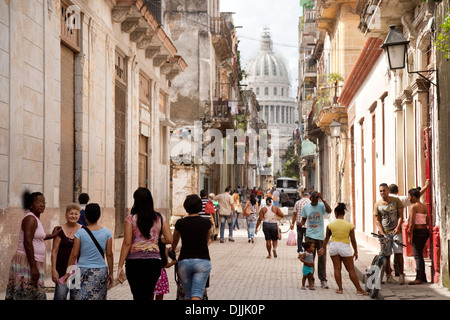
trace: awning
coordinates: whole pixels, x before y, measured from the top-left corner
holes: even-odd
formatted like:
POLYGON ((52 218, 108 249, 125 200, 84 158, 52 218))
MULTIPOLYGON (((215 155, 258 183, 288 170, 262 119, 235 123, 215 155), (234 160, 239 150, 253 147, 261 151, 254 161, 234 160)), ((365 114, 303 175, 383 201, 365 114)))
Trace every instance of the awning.
POLYGON ((308 139, 306 139, 302 141, 300 157, 305 159, 306 158, 311 158, 315 157, 316 153, 316 146, 313 142, 308 139))

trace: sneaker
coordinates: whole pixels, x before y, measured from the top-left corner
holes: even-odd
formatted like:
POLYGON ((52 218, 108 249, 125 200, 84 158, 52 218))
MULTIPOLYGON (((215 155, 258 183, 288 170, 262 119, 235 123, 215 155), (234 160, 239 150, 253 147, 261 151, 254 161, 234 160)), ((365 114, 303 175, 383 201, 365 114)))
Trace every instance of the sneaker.
POLYGON ((402 274, 399 276, 399 281, 397 282, 401 285, 405 284, 405 276, 406 275, 402 274))
POLYGON ((220 239, 220 243, 224 243, 224 239, 220 239))
POLYGON ((236 241, 232 238, 228 238, 230 239, 227 241, 231 242, 235 242, 236 241))
POLYGON ((254 238, 252 236, 251 241, 253 244, 254 242, 254 238))
POLYGON ((324 289, 329 289, 328 284, 327 286, 327 281, 326 280, 322 280, 321 283, 321 287, 324 289))
POLYGON ((393 275, 387 275, 386 280, 387 283, 394 284, 398 284, 398 282, 391 276, 393 275))

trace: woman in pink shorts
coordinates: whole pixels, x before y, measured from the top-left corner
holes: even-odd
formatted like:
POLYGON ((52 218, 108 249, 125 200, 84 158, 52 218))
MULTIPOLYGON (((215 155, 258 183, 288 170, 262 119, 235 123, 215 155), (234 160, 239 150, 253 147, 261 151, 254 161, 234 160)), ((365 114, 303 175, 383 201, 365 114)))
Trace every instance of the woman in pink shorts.
POLYGON ((357 295, 368 295, 361 287, 354 268, 353 257, 357 260, 358 255, 357 250, 357 245, 354 232, 354 226, 349 222, 344 219, 346 208, 345 203, 339 203, 335 210, 334 209, 336 220, 327 225, 326 233, 326 237, 323 243, 323 247, 318 252, 320 257, 323 253, 329 241, 330 242, 329 251, 334 267, 334 276, 339 289, 335 293, 341 294, 343 293, 342 280, 341 274, 342 264, 343 263, 347 270, 351 279, 357 290, 357 295), (350 245, 350 241, 354 251, 353 254, 350 245))

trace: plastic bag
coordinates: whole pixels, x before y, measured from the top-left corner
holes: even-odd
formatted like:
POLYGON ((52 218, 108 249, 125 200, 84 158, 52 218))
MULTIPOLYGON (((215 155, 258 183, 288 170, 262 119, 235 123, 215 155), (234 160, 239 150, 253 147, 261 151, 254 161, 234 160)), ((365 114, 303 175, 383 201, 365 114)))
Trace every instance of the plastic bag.
POLYGON ((288 236, 287 242, 287 246, 296 246, 297 244, 296 237, 294 233, 295 232, 291 230, 288 236))

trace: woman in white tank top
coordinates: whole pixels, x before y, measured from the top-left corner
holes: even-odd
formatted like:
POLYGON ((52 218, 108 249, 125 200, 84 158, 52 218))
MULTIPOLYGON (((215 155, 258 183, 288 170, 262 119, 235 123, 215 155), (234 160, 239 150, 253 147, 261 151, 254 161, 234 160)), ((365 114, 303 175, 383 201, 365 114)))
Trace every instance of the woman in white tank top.
POLYGON ((281 210, 276 206, 272 206, 272 198, 268 197, 266 200, 267 206, 261 209, 259 214, 259 218, 257 222, 255 234, 256 234, 262 220, 263 224, 263 230, 265 237, 266 243, 266 247, 268 254, 267 258, 270 259, 272 258, 272 253, 275 258, 278 256, 276 251, 278 244, 278 229, 277 216, 281 218, 284 216, 281 210))

